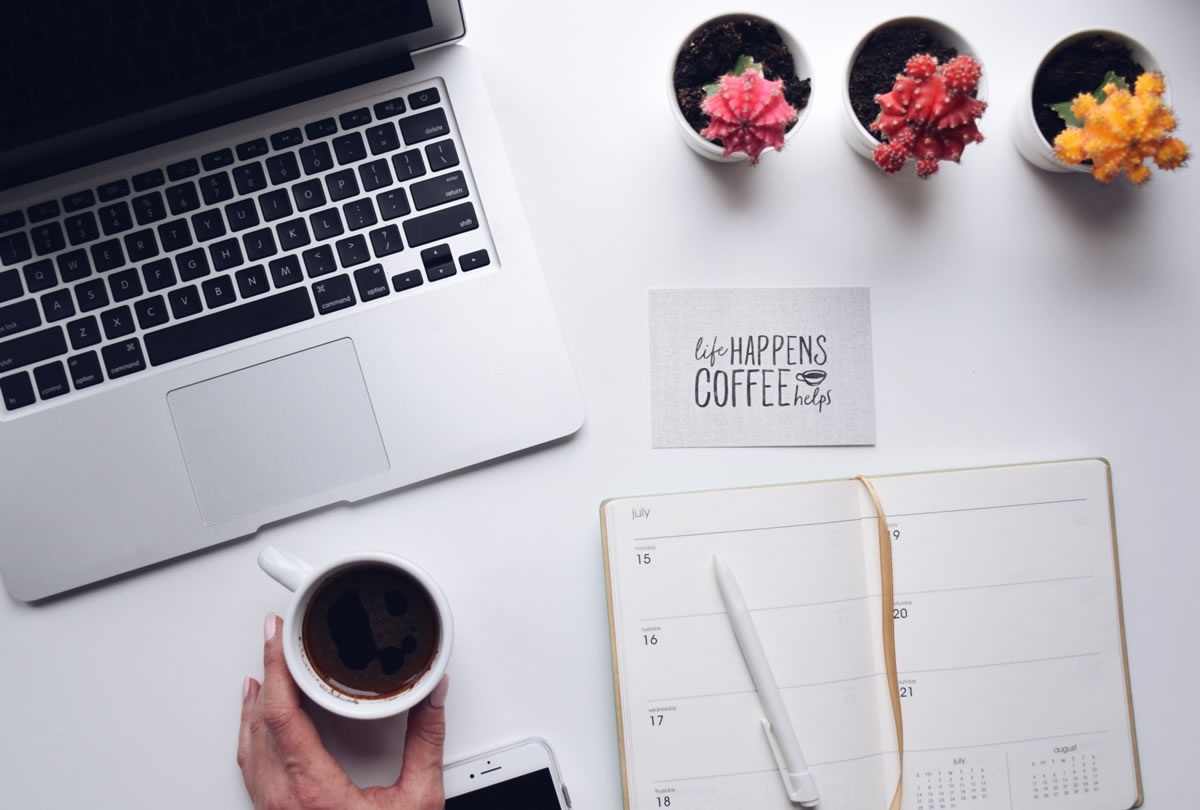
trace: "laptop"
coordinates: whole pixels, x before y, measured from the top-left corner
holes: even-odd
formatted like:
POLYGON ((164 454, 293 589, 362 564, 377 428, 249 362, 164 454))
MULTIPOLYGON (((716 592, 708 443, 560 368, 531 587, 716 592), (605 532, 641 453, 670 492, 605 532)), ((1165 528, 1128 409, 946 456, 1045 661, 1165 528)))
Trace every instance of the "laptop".
POLYGON ((0 48, 0 321, 0 575, 13 598, 32 601, 255 532, 266 524, 327 505, 357 500, 569 435, 583 423, 583 405, 478 69, 460 40, 466 32, 460 4, 451 0, 155 0, 98 0, 70 3, 7 2, 0 48))

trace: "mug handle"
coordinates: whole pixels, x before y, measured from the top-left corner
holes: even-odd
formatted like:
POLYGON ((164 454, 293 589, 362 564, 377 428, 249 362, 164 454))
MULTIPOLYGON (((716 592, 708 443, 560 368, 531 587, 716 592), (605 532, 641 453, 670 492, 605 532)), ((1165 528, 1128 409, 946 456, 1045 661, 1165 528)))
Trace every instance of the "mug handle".
POLYGON ((295 592, 313 570, 313 566, 273 546, 269 546, 260 552, 258 556, 258 564, 267 574, 290 591, 295 592))

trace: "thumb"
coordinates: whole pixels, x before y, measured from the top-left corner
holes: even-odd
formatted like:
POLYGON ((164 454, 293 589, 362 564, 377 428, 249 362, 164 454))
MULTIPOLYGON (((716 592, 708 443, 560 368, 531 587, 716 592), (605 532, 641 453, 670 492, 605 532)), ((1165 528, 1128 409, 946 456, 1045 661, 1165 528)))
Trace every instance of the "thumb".
POLYGON ((420 799, 417 806, 442 808, 444 801, 443 764, 445 732, 445 717, 444 706, 449 686, 449 677, 445 675, 426 700, 410 711, 404 746, 402 771, 396 785, 404 794, 420 799))

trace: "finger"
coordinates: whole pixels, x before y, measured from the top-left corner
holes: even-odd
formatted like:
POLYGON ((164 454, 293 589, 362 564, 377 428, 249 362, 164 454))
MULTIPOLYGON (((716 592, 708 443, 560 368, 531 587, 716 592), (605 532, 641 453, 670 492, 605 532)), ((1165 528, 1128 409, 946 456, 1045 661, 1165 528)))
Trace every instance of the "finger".
POLYGON ((273 613, 268 613, 264 627, 264 679, 258 696, 256 708, 279 749, 287 757, 309 761, 325 754, 314 726, 300 705, 298 689, 287 667, 282 644, 283 621, 273 613))
POLYGON ((251 751, 251 720, 260 687, 259 683, 252 678, 246 677, 243 682, 241 715, 238 741, 237 756, 238 767, 242 769, 244 778, 247 782, 247 787, 252 788, 249 782, 253 769, 248 767, 251 751))
POLYGON ((404 748, 402 770, 397 784, 405 793, 421 797, 423 806, 441 807, 444 789, 443 776, 443 761, 445 734, 445 715, 444 706, 449 686, 449 677, 445 675, 427 699, 412 710, 409 715, 404 748))

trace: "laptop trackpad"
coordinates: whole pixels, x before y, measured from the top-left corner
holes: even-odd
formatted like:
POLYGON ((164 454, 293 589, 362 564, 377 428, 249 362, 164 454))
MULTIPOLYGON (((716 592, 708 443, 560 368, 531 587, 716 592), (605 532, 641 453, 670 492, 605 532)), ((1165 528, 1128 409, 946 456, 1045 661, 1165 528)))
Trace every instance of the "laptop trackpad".
POLYGON ((343 339, 169 392, 167 398, 202 518, 208 526, 262 511, 389 469, 389 464, 352 340, 343 339))

